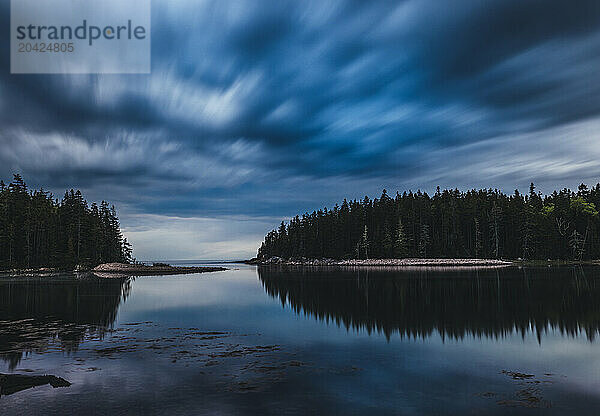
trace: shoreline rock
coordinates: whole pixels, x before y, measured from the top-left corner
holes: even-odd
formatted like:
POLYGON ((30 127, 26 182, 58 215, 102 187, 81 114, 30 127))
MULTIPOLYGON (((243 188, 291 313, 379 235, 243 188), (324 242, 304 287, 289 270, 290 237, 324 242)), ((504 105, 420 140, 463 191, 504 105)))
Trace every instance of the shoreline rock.
POLYGON ((33 376, 16 374, 0 374, 0 397, 13 394, 31 388, 48 384, 55 388, 71 386, 71 383, 64 379, 63 378, 52 375, 33 376))
POLYGON ((0 270, 0 277, 10 276, 29 277, 47 277, 55 275, 61 272, 61 270, 53 268, 41 267, 43 268, 16 269, 12 269, 0 270))
POLYGON ((106 263, 93 268, 91 272, 100 277, 142 276, 161 275, 170 275, 196 273, 204 273, 209 272, 224 271, 229 269, 222 267, 211 267, 207 266, 191 267, 172 266, 164 264, 151 265, 116 263, 106 263))
POLYGON ((408 267, 503 267, 515 265, 515 262, 502 260, 490 259, 423 259, 415 258, 393 259, 367 259, 363 260, 357 259, 342 260, 330 259, 308 259, 304 258, 287 260, 279 257, 272 257, 268 259, 260 261, 252 259, 247 264, 270 265, 309 266, 347 266, 408 267))

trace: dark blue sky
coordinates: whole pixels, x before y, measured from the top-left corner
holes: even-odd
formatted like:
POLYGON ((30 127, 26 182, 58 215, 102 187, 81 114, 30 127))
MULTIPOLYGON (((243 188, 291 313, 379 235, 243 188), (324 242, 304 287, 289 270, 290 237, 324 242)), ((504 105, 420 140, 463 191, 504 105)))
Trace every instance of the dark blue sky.
POLYGON ((137 258, 231 258, 252 256, 265 233, 283 218, 350 198, 408 189, 498 187, 510 193, 517 187, 525 191, 532 180, 544 191, 600 180, 600 2, 594 1, 521 0, 293 1, 156 1, 152 2, 152 75, 66 75, 38 76, 9 74, 8 1, 0 5, 0 23, 5 28, 0 59, 0 175, 9 179, 12 172, 21 172, 30 184, 62 193, 66 187, 80 187, 89 199, 109 199, 117 204, 126 234, 135 245, 137 258))

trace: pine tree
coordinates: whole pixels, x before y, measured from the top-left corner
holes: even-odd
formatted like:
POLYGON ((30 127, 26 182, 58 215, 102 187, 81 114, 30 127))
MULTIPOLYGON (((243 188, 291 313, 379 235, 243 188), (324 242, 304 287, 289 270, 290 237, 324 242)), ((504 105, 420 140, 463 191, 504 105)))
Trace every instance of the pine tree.
MULTIPOLYGON (((528 194, 522 194, 517 191, 510 195, 491 189, 470 190, 465 192, 454 190, 437 190, 432 198, 426 193, 408 191, 391 198, 384 191, 379 199, 346 200, 332 210, 325 209, 294 217, 290 222, 267 234, 259 252, 261 258, 275 256, 288 257, 380 258, 392 256, 462 257, 469 256, 488 258, 510 258, 527 257, 533 259, 555 258, 560 259, 578 258, 587 259, 600 257, 600 220, 595 207, 600 205, 600 183, 590 188, 581 185, 575 193, 567 188, 542 197, 533 184, 528 194), (398 230, 401 230, 401 243, 398 243, 398 230), (390 241, 393 247, 390 254, 390 241), (395 227, 391 224, 403 224, 395 227), (573 241, 576 247, 574 255, 573 241)), ((32 255, 37 256, 38 223, 30 223, 32 255)), ((0 224, 4 221, 2 236, 9 236, 13 221, 7 221, 0 217, 0 224)), ((3 238, 0 242, 3 252, 8 256, 9 241, 14 241, 19 236, 15 235, 11 239, 3 238)), ((4 209, 7 200, 0 195, 0 210, 4 209)), ((61 227, 70 221, 60 215, 61 227)), ((104 218, 102 205, 99 217, 104 218)), ((61 247, 67 247, 66 238, 61 247)), ((9 211, 5 218, 12 218, 9 211)))
POLYGON ((131 247, 126 245, 123 240, 115 210, 110 211, 107 204, 103 205, 102 215, 95 204, 89 208, 80 191, 71 190, 65 194, 62 200, 54 199, 53 195, 43 190, 29 191, 25 182, 20 175, 14 175, 13 181, 7 186, 0 180, 0 268, 54 267, 68 269, 78 265, 96 266, 103 258, 107 261, 123 261, 131 247))
POLYGON ((479 219, 476 217, 474 218, 475 236, 475 242, 474 246, 475 250, 475 258, 480 258, 482 251, 482 233, 480 227, 480 223, 479 219))
POLYGON ((404 232, 404 227, 401 220, 399 219, 396 234, 396 238, 394 244, 394 258, 404 258, 408 256, 408 243, 405 231, 404 232))
POLYGON ((578 230, 573 230, 570 239, 569 243, 572 250, 573 255, 573 259, 577 260, 581 260, 583 256, 585 245, 585 240, 582 234, 577 231, 578 230))
POLYGON ((493 206, 489 214, 489 219, 490 235, 493 257, 498 259, 500 250, 500 224, 502 211, 500 207, 494 202, 493 206))
POLYGON ((369 258, 369 247, 368 228, 365 224, 364 229, 359 245, 358 257, 360 258, 362 252, 363 254, 364 252, 364 258, 367 259, 369 258))
POLYGON ((421 230, 419 242, 419 255, 423 258, 427 258, 427 252, 428 246, 430 242, 429 227, 426 223, 421 226, 421 230))
POLYGON ((383 233, 382 248, 382 256, 385 258, 392 258, 394 251, 394 242, 390 228, 388 222, 385 222, 384 227, 383 233))

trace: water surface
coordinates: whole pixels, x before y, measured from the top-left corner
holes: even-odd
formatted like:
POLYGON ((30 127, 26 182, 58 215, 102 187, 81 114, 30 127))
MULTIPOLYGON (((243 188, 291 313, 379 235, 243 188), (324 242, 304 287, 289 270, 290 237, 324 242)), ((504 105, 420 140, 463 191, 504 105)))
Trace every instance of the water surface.
POLYGON ((600 269, 590 268, 559 268, 438 271, 364 268, 328 269, 302 268, 258 268, 231 264, 232 270, 214 273, 128 279, 101 279, 90 276, 0 278, 0 373, 61 376, 73 384, 69 387, 40 386, 0 397, 1 414, 55 414, 76 413, 99 414, 467 414, 596 414, 600 406, 600 352, 597 340, 600 328, 600 269))

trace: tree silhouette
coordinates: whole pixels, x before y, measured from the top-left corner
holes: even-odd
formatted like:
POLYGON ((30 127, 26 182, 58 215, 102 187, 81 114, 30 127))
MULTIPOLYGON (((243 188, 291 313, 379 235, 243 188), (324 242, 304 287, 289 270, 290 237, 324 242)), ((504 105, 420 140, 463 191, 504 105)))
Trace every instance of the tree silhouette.
POLYGON ((0 186, 0 267, 4 269, 17 268, 50 267, 71 269, 77 265, 94 266, 103 262, 122 261, 129 261, 131 257, 131 245, 123 239, 115 207, 110 208, 108 203, 103 201, 99 207, 94 202, 90 207, 80 191, 71 190, 66 192, 60 201, 51 194, 43 190, 30 191, 21 176, 16 174, 8 187, 1 181, 0 186))
POLYGON ((496 189, 471 190, 464 192, 457 190, 437 190, 432 197, 426 193, 408 191, 391 198, 385 189, 380 198, 345 201, 331 210, 323 209, 295 217, 288 223, 282 223, 277 230, 268 233, 258 252, 259 258, 264 259, 274 256, 285 258, 384 258, 395 257, 484 258, 581 259, 600 258, 600 219, 596 207, 600 206, 600 184, 590 188, 582 184, 575 193, 567 188, 542 197, 532 183, 528 194, 514 193, 508 196, 496 189))

